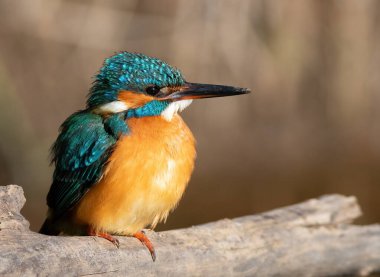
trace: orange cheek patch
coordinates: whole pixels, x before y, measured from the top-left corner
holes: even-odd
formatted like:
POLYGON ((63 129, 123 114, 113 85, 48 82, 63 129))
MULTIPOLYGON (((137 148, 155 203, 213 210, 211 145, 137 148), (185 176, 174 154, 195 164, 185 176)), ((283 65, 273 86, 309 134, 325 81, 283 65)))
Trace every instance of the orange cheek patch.
POLYGON ((129 108, 135 108, 140 107, 153 100, 155 98, 141 93, 138 93, 130 91, 121 91, 120 93, 119 91, 118 99, 119 101, 123 101, 128 107, 129 108))

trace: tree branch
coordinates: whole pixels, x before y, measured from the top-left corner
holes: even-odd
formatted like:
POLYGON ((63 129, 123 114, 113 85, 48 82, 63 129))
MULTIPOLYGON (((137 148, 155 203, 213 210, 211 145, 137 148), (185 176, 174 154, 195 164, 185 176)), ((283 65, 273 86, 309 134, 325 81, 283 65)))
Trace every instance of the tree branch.
POLYGON ((120 250, 104 239, 89 237, 58 237, 46 236, 30 231, 28 222, 21 216, 20 211, 25 201, 21 187, 10 185, 0 188, 0 275, 15 275, 19 276, 48 275, 59 276, 63 275, 88 276, 96 275, 113 276, 300 276, 365 275, 380 271, 380 225, 358 226, 349 224, 361 214, 355 197, 347 197, 339 195, 330 195, 257 215, 223 220, 189 228, 156 233, 147 232, 156 247, 157 261, 153 263, 147 250, 134 238, 120 237, 120 250))

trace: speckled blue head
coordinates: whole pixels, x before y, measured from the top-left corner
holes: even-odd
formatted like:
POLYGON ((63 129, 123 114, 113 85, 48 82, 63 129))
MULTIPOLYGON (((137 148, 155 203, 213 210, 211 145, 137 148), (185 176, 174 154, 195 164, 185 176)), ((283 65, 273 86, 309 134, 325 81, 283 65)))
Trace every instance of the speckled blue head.
POLYGON ((118 93, 123 90, 145 93, 145 89, 149 86, 155 85, 161 88, 169 86, 179 86, 184 85, 185 81, 180 71, 164 62, 156 58, 149 57, 145 55, 137 53, 121 52, 111 57, 106 59, 102 67, 96 76, 95 81, 90 91, 87 103, 88 107, 91 108, 118 100, 118 93))

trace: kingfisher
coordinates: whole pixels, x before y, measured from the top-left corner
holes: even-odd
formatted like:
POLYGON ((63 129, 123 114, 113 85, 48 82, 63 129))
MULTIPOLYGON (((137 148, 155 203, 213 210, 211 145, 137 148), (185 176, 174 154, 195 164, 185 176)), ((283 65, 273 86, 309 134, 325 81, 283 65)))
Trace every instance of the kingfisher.
POLYGON ((85 235, 102 237, 119 247, 119 241, 114 236, 132 236, 139 240, 148 248, 154 262, 156 257, 153 245, 142 229, 149 227, 152 231, 158 223, 166 220, 169 213, 176 207, 184 192, 193 170, 196 155, 195 140, 190 130, 178 113, 190 105, 194 99, 228 96, 250 93, 249 89, 229 86, 193 83, 186 81, 180 71, 161 60, 138 53, 119 52, 105 60, 94 81, 88 95, 86 108, 71 115, 61 125, 58 136, 51 150, 51 161, 55 166, 52 183, 47 196, 48 215, 39 232, 48 235, 85 235))

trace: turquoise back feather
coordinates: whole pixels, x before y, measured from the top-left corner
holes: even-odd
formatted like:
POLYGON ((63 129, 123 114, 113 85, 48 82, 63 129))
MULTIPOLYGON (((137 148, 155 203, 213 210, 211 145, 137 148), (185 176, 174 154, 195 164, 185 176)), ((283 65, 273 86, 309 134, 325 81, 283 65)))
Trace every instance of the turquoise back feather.
POLYGON ((116 114, 104 120, 100 115, 94 114, 87 111, 82 111, 72 115, 62 124, 59 135, 52 148, 52 160, 55 164, 55 169, 53 177, 53 183, 47 197, 48 206, 54 211, 54 217, 58 217, 70 209, 102 175, 105 165, 119 136, 129 132, 128 128, 124 120, 125 114, 116 114))

